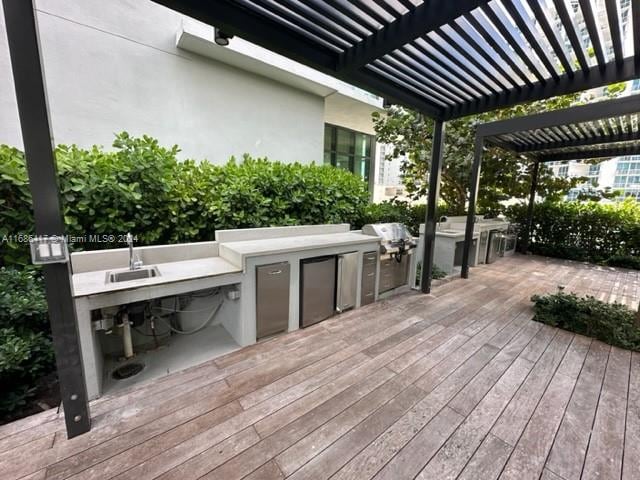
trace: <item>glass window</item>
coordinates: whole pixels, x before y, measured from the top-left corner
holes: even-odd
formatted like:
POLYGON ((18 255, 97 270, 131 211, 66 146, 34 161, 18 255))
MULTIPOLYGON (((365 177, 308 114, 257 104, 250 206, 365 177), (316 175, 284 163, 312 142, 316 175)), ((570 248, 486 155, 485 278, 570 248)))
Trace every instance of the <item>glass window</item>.
POLYGON ((569 169, 568 165, 563 165, 559 167, 558 172, 558 176, 567 178, 566 177, 568 176, 568 169, 569 169))
POLYGON ((361 177, 364 181, 368 182, 370 174, 374 141, 374 137, 365 133, 357 132, 341 127, 325 124, 324 153, 324 163, 348 170, 361 177))
POLYGON ((337 129, 337 141, 336 150, 338 153, 349 154, 353 154, 355 150, 355 133, 344 129, 337 129))

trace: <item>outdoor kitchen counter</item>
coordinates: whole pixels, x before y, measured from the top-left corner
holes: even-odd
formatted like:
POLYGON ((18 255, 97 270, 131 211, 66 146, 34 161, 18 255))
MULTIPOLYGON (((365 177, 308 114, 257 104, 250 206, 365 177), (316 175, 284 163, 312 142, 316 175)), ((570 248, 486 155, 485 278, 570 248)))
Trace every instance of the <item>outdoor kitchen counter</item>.
POLYGON ((235 265, 244 267, 247 258, 252 257, 281 254, 295 252, 370 243, 375 250, 380 242, 379 237, 350 232, 343 233, 318 234, 264 239, 228 242, 220 244, 220 255, 235 265))
POLYGON ((106 282, 108 272, 125 270, 122 268, 117 268, 74 274, 73 279, 74 298, 149 287, 204 278, 236 273, 240 273, 240 268, 220 257, 210 257, 197 259, 145 265, 145 267, 156 266, 160 272, 160 276, 156 277, 113 283, 106 282))

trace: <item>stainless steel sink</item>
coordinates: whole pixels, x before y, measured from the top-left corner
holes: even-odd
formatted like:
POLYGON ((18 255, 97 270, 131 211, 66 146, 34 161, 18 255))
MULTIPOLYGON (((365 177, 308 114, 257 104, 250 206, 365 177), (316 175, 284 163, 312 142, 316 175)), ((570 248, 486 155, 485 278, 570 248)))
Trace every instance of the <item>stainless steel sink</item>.
POLYGON ((451 234, 458 234, 463 233, 465 232, 461 230, 447 229, 438 230, 438 232, 442 233, 451 234))
POLYGON ((148 267, 132 270, 124 270, 108 272, 107 275, 106 283, 115 283, 135 280, 153 278, 161 275, 157 267, 153 266, 148 267))

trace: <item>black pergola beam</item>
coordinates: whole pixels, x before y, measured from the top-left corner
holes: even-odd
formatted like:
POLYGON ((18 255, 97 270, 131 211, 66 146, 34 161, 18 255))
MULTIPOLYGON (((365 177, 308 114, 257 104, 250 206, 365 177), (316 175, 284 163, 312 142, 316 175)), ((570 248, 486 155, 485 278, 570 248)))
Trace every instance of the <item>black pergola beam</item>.
POLYGON ((576 71, 572 77, 565 73, 556 81, 549 81, 545 83, 538 82, 531 86, 525 85, 519 88, 515 88, 489 96, 484 103, 471 102, 457 105, 446 110, 443 115, 444 120, 449 120, 511 106, 521 103, 544 99, 560 95, 573 93, 634 79, 640 77, 640 64, 634 57, 628 57, 620 65, 613 62, 608 63, 603 66, 593 66, 586 71, 576 71))
POLYGON ((630 155, 640 155, 640 144, 587 150, 568 152, 563 152, 543 154, 538 156, 539 162, 545 162, 569 160, 579 160, 597 158, 602 158, 623 156, 630 155))
POLYGON ((590 146, 640 140, 640 131, 626 133, 592 137, 580 138, 573 140, 557 141, 545 143, 538 145, 530 145, 518 147, 513 150, 518 153, 525 153, 573 147, 590 146))
POLYGON ((570 60, 563 46, 563 40, 558 35, 558 33, 550 23, 543 6, 536 0, 527 2, 533 12, 556 55, 560 61, 563 68, 567 74, 572 77, 573 75, 573 68, 570 62, 570 60))
POLYGON ((338 71, 351 71, 356 70, 424 35, 450 22, 481 5, 487 4, 489 0, 430 0, 401 16, 361 42, 346 50, 340 57, 338 71))
MULTIPOLYGON (((27 0, 4 0, 2 1, 22 135, 29 183, 32 199, 36 235, 62 237, 65 233, 58 182, 58 177, 52 141, 37 29, 34 4, 27 0)), ((77 318, 73 296, 69 262, 43 265, 44 282, 60 389, 68 438, 74 437, 90 430, 91 422, 77 326, 77 318)))
POLYGON ((597 24, 591 5, 591 0, 578 0, 582 11, 585 23, 592 45, 596 59, 599 65, 603 66, 606 62, 602 45, 600 38, 597 24))
POLYGON ((605 118, 615 117, 633 113, 640 112, 640 94, 610 100, 572 107, 504 120, 486 123, 478 125, 478 135, 486 137, 524 131, 534 130, 572 124, 596 121, 605 118))
POLYGON ((616 62, 620 64, 623 60, 623 51, 620 30, 620 26, 617 9, 617 0, 605 0, 607 16, 608 18, 609 27, 611 34, 612 45, 616 62))

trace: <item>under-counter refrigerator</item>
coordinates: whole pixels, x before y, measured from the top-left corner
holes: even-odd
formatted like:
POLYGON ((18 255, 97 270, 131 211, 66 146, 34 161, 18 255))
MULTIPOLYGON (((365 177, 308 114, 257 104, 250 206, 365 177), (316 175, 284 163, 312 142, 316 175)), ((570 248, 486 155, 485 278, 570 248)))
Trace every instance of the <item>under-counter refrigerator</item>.
POLYGON ((306 327, 312 325, 333 316, 335 312, 336 282, 336 256, 325 256, 306 259, 301 260, 300 285, 300 327, 306 327))
POLYGON ((287 261, 273 264, 256 266, 256 334, 257 340, 280 332, 287 332, 289 320, 290 265, 287 261))
POLYGON ((338 255, 337 260, 337 267, 336 304, 336 311, 341 312, 355 307, 356 303, 358 274, 358 260, 359 254, 357 251, 338 255))

